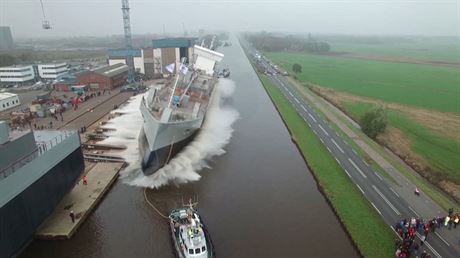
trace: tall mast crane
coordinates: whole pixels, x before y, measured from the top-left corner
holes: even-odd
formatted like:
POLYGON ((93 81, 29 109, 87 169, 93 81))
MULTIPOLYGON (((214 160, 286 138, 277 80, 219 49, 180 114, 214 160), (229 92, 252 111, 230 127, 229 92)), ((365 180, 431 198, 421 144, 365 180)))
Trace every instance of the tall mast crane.
POLYGON ((46 20, 45 12, 44 10, 43 1, 41 0, 40 1, 43 16, 42 27, 42 28, 46 30, 51 29, 51 26, 48 20, 46 20))
POLYGON ((125 45, 125 49, 127 53, 126 60, 128 67, 128 77, 127 82, 130 84, 134 83, 135 79, 134 78, 134 61, 133 57, 131 29, 130 23, 129 4, 128 0, 122 0, 122 8, 123 17, 124 33, 125 45))

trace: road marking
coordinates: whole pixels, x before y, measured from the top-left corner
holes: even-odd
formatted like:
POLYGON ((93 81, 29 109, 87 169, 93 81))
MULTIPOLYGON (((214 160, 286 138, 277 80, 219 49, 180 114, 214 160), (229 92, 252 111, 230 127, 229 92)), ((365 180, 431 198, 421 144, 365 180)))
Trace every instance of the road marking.
POLYGON ((375 185, 372 185, 372 186, 374 189, 380 196, 390 207, 397 215, 400 215, 400 213, 393 205, 378 189, 375 185))
POLYGON ((376 172, 374 172, 375 175, 382 181, 383 181, 383 178, 376 172))
POLYGON ((439 232, 435 232, 435 233, 447 246, 451 246, 450 245, 443 237, 440 237, 442 236, 437 233, 439 232))
POLYGON ((309 113, 308 114, 312 119, 315 123, 317 122, 315 118, 309 113))
POLYGON ((329 147, 326 146, 328 151, 331 153, 332 153, 329 147))
POLYGON ((377 208, 373 202, 371 202, 372 205, 381 216, 382 214, 378 208, 377 208))
POLYGON ((345 153, 341 147, 337 144, 333 138, 331 138, 332 141, 335 146, 343 153, 345 153))
POLYGON ((306 112, 308 112, 304 105, 301 105, 302 109, 306 112))
POLYGON ((358 155, 356 151, 353 149, 351 150, 357 155, 358 155))
POLYGON ((361 170, 351 159, 352 158, 348 158, 349 162, 355 167, 362 176, 362 177, 367 178, 367 177, 361 170))
POLYGON ((348 176, 348 177, 352 178, 351 177, 349 173, 345 168, 344 170, 348 176))
POLYGON ((293 98, 294 96, 289 90, 288 92, 293 98))
POLYGON ((314 135, 318 135, 316 131, 317 130, 313 130, 313 132, 316 134, 314 135))
POLYGON ((417 217, 421 217, 420 216, 410 205, 409 208, 417 217))
POLYGON ((362 188, 357 184, 356 185, 360 191, 361 191, 363 195, 365 194, 362 188))
POLYGON ((443 257, 436 251, 435 250, 429 243, 428 244, 426 240, 425 242, 425 245, 429 248, 436 257, 441 258, 443 257))
POLYGON ((390 186, 390 190, 399 198, 400 197, 396 191, 392 188, 390 186))
POLYGON ((338 162, 337 163, 341 165, 341 162, 336 158, 334 159, 338 162))
POLYGON ((324 142, 322 138, 320 138, 320 140, 324 145, 324 142))
POLYGON ((300 101, 296 98, 294 96, 295 101, 300 104, 300 101))
POLYGON ((310 129, 311 127, 310 123, 308 123, 305 119, 305 121, 306 121, 308 126, 309 126, 310 129))
POLYGON ((329 136, 329 135, 325 129, 320 125, 322 124, 319 124, 320 129, 328 136, 329 136))

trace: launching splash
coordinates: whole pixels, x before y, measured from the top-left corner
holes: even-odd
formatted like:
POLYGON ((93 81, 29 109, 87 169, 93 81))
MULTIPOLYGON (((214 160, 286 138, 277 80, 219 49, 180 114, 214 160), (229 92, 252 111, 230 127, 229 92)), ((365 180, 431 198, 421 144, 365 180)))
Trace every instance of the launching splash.
POLYGON ((210 105, 216 97, 218 77, 215 68, 216 64, 222 60, 224 55, 206 48, 198 46, 194 46, 193 56, 188 65, 184 64, 187 60, 183 60, 174 77, 163 85, 156 85, 150 88, 146 97, 142 97, 140 107, 143 123, 139 137, 139 150, 141 158, 141 167, 144 175, 151 175, 166 165, 186 146, 192 141, 203 124, 210 105))

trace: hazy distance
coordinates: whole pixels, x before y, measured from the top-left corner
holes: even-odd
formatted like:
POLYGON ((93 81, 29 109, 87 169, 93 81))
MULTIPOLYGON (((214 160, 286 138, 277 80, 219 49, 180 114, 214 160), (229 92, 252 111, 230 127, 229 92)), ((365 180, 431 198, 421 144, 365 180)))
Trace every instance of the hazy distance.
MULTIPOLYGON (((209 0, 205 1, 177 0, 130 0, 132 32, 136 34, 153 33, 163 33, 163 23, 167 33, 183 33, 183 22, 187 31, 194 32, 200 29, 236 31, 278 31, 295 33, 342 34, 451 36, 460 36, 460 0, 445 1, 439 0, 425 1, 391 0, 332 1, 284 0, 209 0)), ((40 0, 0 0, 0 26, 11 26, 14 38, 53 37, 86 36, 103 36, 123 33, 122 24, 121 0, 43 0, 46 16, 54 29, 46 31, 41 29, 41 23, 43 19, 40 0)))

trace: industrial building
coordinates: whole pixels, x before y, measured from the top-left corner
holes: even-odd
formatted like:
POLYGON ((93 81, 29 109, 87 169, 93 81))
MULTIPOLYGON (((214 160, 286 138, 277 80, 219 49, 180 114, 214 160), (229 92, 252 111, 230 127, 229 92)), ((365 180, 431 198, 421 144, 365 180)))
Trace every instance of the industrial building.
POLYGON ((34 80, 36 76, 35 73, 33 65, 15 65, 17 66, 0 67, 0 82, 4 84, 9 84, 7 83, 16 84, 25 84, 34 80))
POLYGON ((106 66, 89 71, 85 71, 76 75, 78 85, 88 85, 90 90, 110 90, 124 85, 126 82, 128 74, 128 66, 119 62, 118 64, 106 66))
POLYGON ((69 69, 67 63, 50 63, 46 64, 38 64, 38 73, 41 79, 50 80, 55 80, 59 78, 68 73, 69 69))
POLYGON ((53 89, 57 91, 71 91, 71 87, 77 85, 77 77, 74 75, 67 74, 62 76, 58 79, 52 84, 53 89))
POLYGON ((4 92, 5 93, 0 93, 0 112, 20 105, 20 103, 18 95, 16 94, 4 92))
POLYGON ((7 50, 12 49, 14 45, 13 40, 12 34, 9 26, 0 26, 0 50, 7 50))
MULTIPOLYGON (((169 38, 155 39, 152 41, 153 49, 153 60, 154 74, 156 77, 161 76, 166 73, 165 66, 173 63, 178 64, 183 57, 187 57, 187 60, 192 57, 193 53, 193 47, 197 39, 198 38, 188 38, 181 37, 177 38, 169 38)), ((176 69, 180 69, 179 68, 176 64, 176 69)))
POLYGON ((135 72, 143 74, 145 74, 144 58, 143 53, 143 49, 110 49, 108 50, 109 54, 109 65, 113 65, 119 63, 126 64, 126 59, 128 55, 132 55, 133 56, 135 72))

